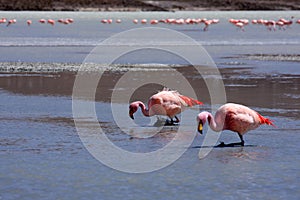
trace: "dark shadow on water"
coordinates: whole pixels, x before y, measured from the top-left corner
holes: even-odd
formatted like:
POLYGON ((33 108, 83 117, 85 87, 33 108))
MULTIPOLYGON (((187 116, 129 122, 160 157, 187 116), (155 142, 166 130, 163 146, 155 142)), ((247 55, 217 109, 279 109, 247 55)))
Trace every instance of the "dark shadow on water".
POLYGON ((190 148, 196 148, 196 149, 200 148, 198 149, 203 148, 235 148, 240 147, 238 148, 243 147, 258 147, 258 145, 249 145, 239 146, 241 145, 237 146, 227 146, 216 145, 212 146, 194 146, 190 148))

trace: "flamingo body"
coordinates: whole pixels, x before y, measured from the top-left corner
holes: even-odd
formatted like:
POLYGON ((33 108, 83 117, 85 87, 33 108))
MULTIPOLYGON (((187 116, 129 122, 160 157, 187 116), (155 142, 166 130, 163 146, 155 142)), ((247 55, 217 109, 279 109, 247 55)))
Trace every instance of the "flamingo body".
POLYGON ((214 118, 211 113, 207 112, 202 112, 197 116, 197 120, 199 124, 198 127, 198 131, 202 134, 202 126, 208 121, 209 125, 211 129, 217 132, 224 130, 230 130, 234 132, 237 132, 241 140, 239 144, 244 145, 243 135, 249 131, 258 128, 260 125, 265 124, 275 126, 270 119, 264 117, 257 112, 243 105, 231 103, 227 103, 219 108, 216 113, 214 118))
POLYGON ((179 119, 175 116, 180 113, 187 107, 191 107, 195 105, 202 105, 203 103, 199 101, 189 97, 180 94, 176 91, 165 90, 161 91, 154 95, 149 98, 148 103, 148 110, 146 107, 141 101, 137 101, 130 104, 129 109, 129 116, 133 119, 134 119, 133 114, 137 111, 139 107, 141 108, 143 115, 149 117, 149 116, 160 115, 167 116, 171 119, 171 123, 173 121, 173 117, 175 117, 177 121, 175 122, 179 122, 179 119))

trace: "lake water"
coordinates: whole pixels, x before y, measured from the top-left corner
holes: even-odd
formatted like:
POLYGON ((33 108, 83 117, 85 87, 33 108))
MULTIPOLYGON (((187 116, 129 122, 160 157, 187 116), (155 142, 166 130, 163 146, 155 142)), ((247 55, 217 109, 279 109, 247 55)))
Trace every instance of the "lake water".
MULTIPOLYGON (((0 18, 16 18, 18 23, 8 26, 0 25, 0 120, 0 199, 176 199, 214 199, 218 198, 235 199, 299 199, 299 175, 300 107, 300 55, 300 24, 294 24, 285 30, 269 31, 263 26, 247 25, 244 32, 228 23, 228 18, 269 19, 300 17, 300 11, 272 12, 181 12, 169 13, 161 12, 115 13, 65 12, 0 12, 0 18), (77 72, 82 65, 95 55, 95 47, 108 38, 134 28, 143 28, 150 33, 141 36, 145 43, 152 47, 169 47, 183 49, 197 57, 196 47, 190 46, 185 47, 184 41, 172 39, 173 35, 165 35, 165 30, 175 30, 202 44, 218 68, 225 87, 227 101, 244 104, 254 109, 274 121, 276 127, 263 126, 244 135, 246 147, 222 148, 214 148, 204 159, 199 159, 199 151, 208 147, 202 145, 205 135, 197 135, 195 118, 198 112, 211 109, 211 98, 209 89, 204 80, 214 80, 215 74, 210 71, 215 68, 201 67, 201 74, 184 58, 160 49, 142 49, 124 54, 114 60, 108 69, 106 59, 120 48, 141 46, 141 40, 117 38, 111 48, 105 46, 103 59, 87 68, 98 72, 90 73, 88 77, 93 78, 103 72, 95 94, 95 108, 98 123, 105 134, 116 146, 127 151, 137 153, 153 152, 166 146, 178 134, 195 137, 190 145, 177 146, 185 152, 179 159, 164 168, 147 173, 126 173, 107 166, 97 159, 87 149, 85 145, 98 146, 94 139, 95 124, 88 121, 82 123, 86 132, 84 137, 89 143, 84 145, 77 132, 74 122, 72 106, 72 95, 77 72), (124 100, 111 103, 114 92, 126 96, 129 91, 135 90, 129 101, 138 100, 145 102, 153 94, 162 88, 160 81, 167 79, 174 81, 174 88, 184 94, 190 93, 181 88, 181 75, 186 78, 194 90, 199 100, 204 102, 204 106, 193 108, 182 113, 182 122, 187 129, 179 132, 181 126, 169 127, 158 126, 160 133, 152 132, 156 118, 145 118, 139 111, 135 116, 135 126, 128 116, 128 103, 124 100), (147 19, 180 18, 219 18, 221 23, 211 26, 207 32, 202 31, 203 25, 169 25, 165 24, 149 25, 133 24, 132 19, 147 19), (36 23, 41 18, 49 19, 69 18, 74 18, 74 23, 67 25, 57 24, 53 26, 36 23), (102 18, 123 19, 121 24, 100 24, 102 18), (126 79, 123 85, 116 87, 129 70, 139 79, 126 79), (162 28, 160 35, 151 33, 153 27, 162 28), (134 90, 134 84, 138 81, 146 83, 134 90), (29 28, 26 23, 27 18, 34 22, 29 28), (117 117, 113 111, 114 107, 120 110, 117 117), (152 82, 148 83, 149 75, 152 82)), ((217 142, 235 142, 239 140, 237 134, 224 130, 217 142)), ((205 65, 206 61, 210 64, 210 57, 206 55, 206 60, 200 60, 198 65, 205 65)), ((86 90, 80 90, 82 97, 86 97, 86 90)), ((113 160, 125 160, 111 155, 113 160)), ((143 167, 146 163, 133 163, 143 167)), ((94 102, 85 99, 82 102, 94 102)))

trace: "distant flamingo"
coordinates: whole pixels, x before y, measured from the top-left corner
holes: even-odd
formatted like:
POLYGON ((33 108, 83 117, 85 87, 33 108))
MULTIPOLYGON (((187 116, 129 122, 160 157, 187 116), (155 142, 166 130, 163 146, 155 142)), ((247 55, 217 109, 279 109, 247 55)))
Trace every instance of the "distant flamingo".
POLYGON ((280 29, 285 30, 285 26, 284 28, 285 24, 281 21, 277 21, 276 24, 279 28, 280 29))
POLYGON ((255 111, 245 106, 238 104, 231 103, 227 103, 219 108, 216 113, 214 118, 211 113, 205 111, 200 113, 197 117, 198 125, 198 130, 201 135, 203 130, 203 125, 208 121, 210 128, 215 131, 219 132, 223 130, 230 130, 238 133, 241 141, 240 143, 235 143, 225 144, 222 142, 219 146, 223 147, 224 146, 232 146, 239 145, 244 146, 243 135, 247 132, 251 130, 255 129, 261 125, 264 124, 275 126, 270 119, 264 117, 255 111))
POLYGON ((47 22, 46 21, 45 19, 40 19, 39 22, 43 24, 47 22))
POLYGON ((68 23, 73 23, 75 21, 71 18, 67 18, 66 21, 70 22, 68 23))
POLYGON ((7 21, 7 19, 6 18, 2 18, 1 20, 0 18, 0 24, 8 22, 7 21))
POLYGON ((202 105, 203 103, 190 97, 184 96, 175 91, 164 89, 165 90, 161 91, 154 95, 149 98, 148 103, 148 110, 146 107, 143 102, 139 101, 134 102, 130 104, 129 109, 129 115, 133 120, 134 118, 133 114, 137 111, 140 106, 142 110, 143 115, 148 117, 151 116, 158 115, 162 115, 167 116, 171 119, 170 123, 168 120, 166 124, 171 125, 180 121, 177 117, 176 115, 180 113, 187 107, 191 107, 195 105, 202 105), (173 117, 175 117, 176 121, 173 121, 173 117))
POLYGON ((276 31, 276 22, 273 20, 266 20, 264 23, 264 24, 270 32, 271 31, 273 31, 271 30, 276 31))
POLYGON ((245 31, 244 28, 244 26, 245 24, 241 22, 237 22, 239 23, 235 23, 234 25, 239 28, 243 31, 245 31))
POLYGON ((147 19, 142 19, 141 22, 142 24, 146 24, 147 23, 147 19))
POLYGON ((207 31, 210 24, 211 25, 212 24, 212 20, 204 20, 205 28, 204 26, 203 31, 207 31))
POLYGON ((13 19, 9 20, 6 26, 8 26, 12 24, 14 24, 18 21, 16 19, 13 19))
POLYGON ((55 20, 49 19, 48 19, 47 23, 52 25, 52 27, 55 23, 55 20))
POLYGON ((32 23, 32 21, 31 20, 27 20, 27 24, 29 27, 32 23))
POLYGON ((153 18, 150 22, 150 24, 154 25, 152 24, 158 24, 158 20, 154 19, 153 18))

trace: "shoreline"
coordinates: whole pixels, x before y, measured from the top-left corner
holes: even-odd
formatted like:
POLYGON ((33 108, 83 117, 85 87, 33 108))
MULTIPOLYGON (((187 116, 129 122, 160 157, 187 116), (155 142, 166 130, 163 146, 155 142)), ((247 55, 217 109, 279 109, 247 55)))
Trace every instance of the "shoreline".
POLYGON ((25 0, 21 0, 16 4, 8 0, 2 0, 0 6, 0 11, 96 11, 100 12, 105 11, 120 12, 129 11, 133 12, 148 11, 164 11, 168 12, 183 11, 225 11, 248 10, 300 10, 300 0, 292 0, 288 2, 281 0, 278 1, 274 0, 260 0, 256 1, 246 0, 216 0, 212 1, 208 0, 195 0, 197 1, 190 0, 160 1, 130 0, 132 1, 124 0, 99 0, 96 2, 85 0, 78 1, 64 0, 38 1, 29 3, 25 0))

